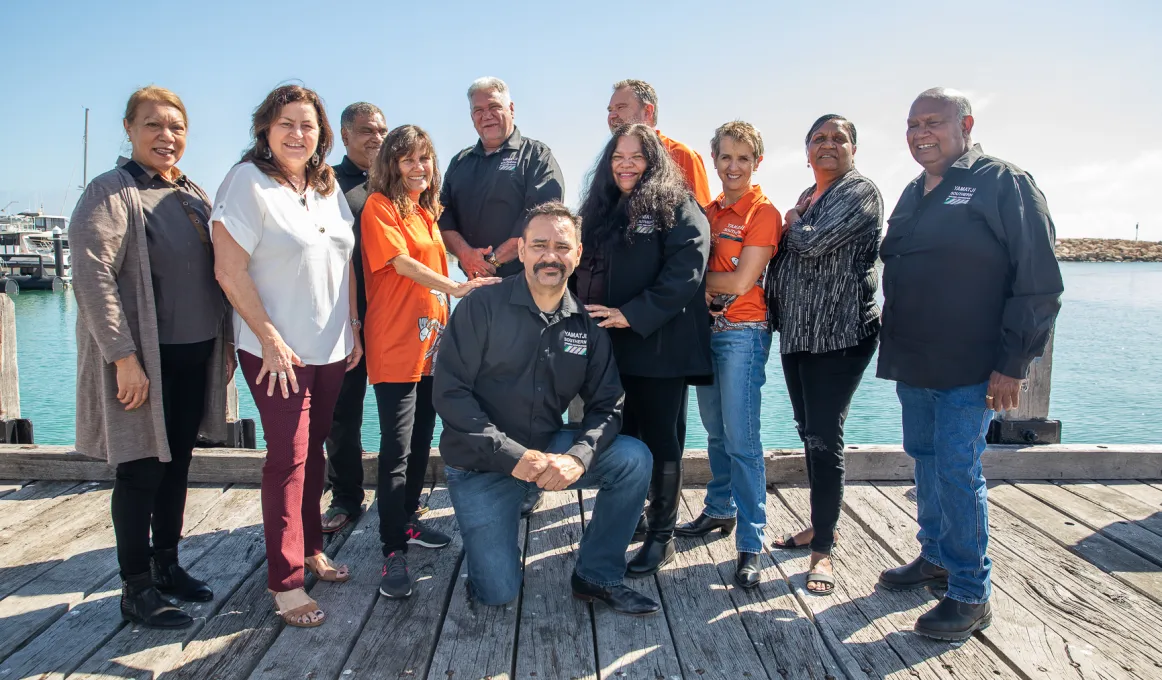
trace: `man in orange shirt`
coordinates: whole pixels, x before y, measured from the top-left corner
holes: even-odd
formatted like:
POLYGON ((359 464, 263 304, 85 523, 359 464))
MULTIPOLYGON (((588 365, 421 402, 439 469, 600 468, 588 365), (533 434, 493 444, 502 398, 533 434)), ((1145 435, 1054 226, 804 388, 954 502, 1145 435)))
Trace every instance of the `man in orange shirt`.
POLYGON ((627 79, 614 84, 613 91, 608 108, 608 124, 611 132, 625 124, 640 123, 654 127, 671 157, 681 169, 696 199, 701 206, 706 207, 712 200, 705 166, 702 158, 698 153, 687 146, 661 134, 660 130, 656 130, 658 102, 657 94, 654 88, 643 80, 627 79))

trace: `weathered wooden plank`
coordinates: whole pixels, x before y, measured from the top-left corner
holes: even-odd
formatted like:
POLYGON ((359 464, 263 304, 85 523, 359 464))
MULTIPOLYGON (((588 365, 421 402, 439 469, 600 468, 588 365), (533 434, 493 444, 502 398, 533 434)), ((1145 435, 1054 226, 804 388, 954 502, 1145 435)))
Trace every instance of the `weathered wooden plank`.
MULTIPOLYGON (((1028 622, 1030 615, 1044 622, 1067 642, 1057 653, 1059 660, 1057 672, 1081 677, 1154 677, 1162 666, 1162 653, 1157 649, 1156 640, 1162 633, 1162 619, 1153 603, 1136 596, 1130 596, 1108 576, 1035 532, 1022 533, 1023 522, 997 507, 990 516, 990 556, 994 562, 993 577, 995 586, 1021 605, 1020 621, 1028 622)), ((984 633, 991 642, 1008 651, 1005 656, 1024 669, 1026 648, 1011 646, 1012 641, 989 630, 984 633)), ((914 513, 914 503, 905 487, 885 485, 879 487, 897 506, 914 513)))
POLYGON ((4 480, 0 480, 0 498, 1 498, 13 492, 18 491, 25 485, 25 482, 4 480))
MULTIPOLYGON (((897 593, 877 589, 877 581, 882 570, 899 566, 899 560, 887 551, 863 528, 860 518, 845 512, 840 518, 841 542, 832 552, 836 580, 842 583, 854 605, 862 611, 902 660, 911 673, 921 677, 944 678, 1019 678, 1007 663, 975 637, 955 646, 911 633, 916 619, 936 603, 926 590, 897 593)), ((781 489, 779 493, 790 507, 809 508, 809 489, 801 487, 781 489)))
MULTIPOLYGON (((72 548, 76 554, 0 602, 0 659, 28 640, 27 644, 0 665, 0 677, 63 677, 111 639, 123 625, 119 612, 120 582, 111 526, 105 525, 102 530, 76 540, 72 548)), ((187 536, 180 546, 184 565, 193 565, 223 537, 214 527, 210 510, 228 499, 220 487, 206 488, 193 487, 189 491, 186 508, 187 536)))
POLYGON ((1156 534, 1162 535, 1162 506, 1141 501, 1115 487, 1092 481, 1081 481, 1077 482, 1056 482, 1059 486, 1108 510, 1115 513, 1141 527, 1156 534))
POLYGON ((1158 510, 1162 510, 1162 490, 1142 480, 1096 480, 1100 483, 1129 495, 1144 503, 1154 506, 1158 510))
POLYGON ((1024 482, 1015 482, 1017 487, 1052 506, 1092 529, 1100 532, 1119 544, 1162 566, 1162 537, 1155 533, 1097 504, 1052 483, 1024 482))
POLYGON ((429 511, 422 517, 425 523, 451 536, 452 541, 447 548, 439 550, 415 549, 408 552, 409 567, 415 581, 412 596, 402 601, 379 597, 350 655, 344 664, 341 676, 344 680, 375 678, 426 678, 450 597, 460 570, 462 544, 447 488, 437 486, 428 498, 429 511))
MULTIPOLYGON (((654 680, 658 678, 682 678, 682 673, 675 647, 664 612, 651 617, 631 617, 618 614, 603 606, 594 606, 593 610, 596 636, 596 654, 599 676, 604 679, 625 680, 654 680)), ((661 601, 655 578, 627 580, 628 586, 657 601, 661 601)), ((585 489, 582 493, 584 512, 583 519, 586 526, 591 518, 597 491, 585 489)), ((632 543, 629 552, 634 554, 641 543, 632 543)))
POLYGON ((0 499, 0 531, 28 522, 49 508, 72 499, 76 495, 93 487, 93 484, 82 484, 75 481, 34 481, 0 499))
POLYGON ((597 678, 591 607, 572 598, 570 579, 577 560, 577 551, 582 532, 581 507, 578 492, 546 492, 543 505, 530 519, 515 668, 515 678, 560 678, 564 680, 588 680, 597 678))
MULTIPOLYGON (((518 623, 519 599, 504 606, 486 606, 468 597, 467 579, 468 559, 464 558, 452 594, 427 677, 434 680, 512 680, 518 623)), ((517 528, 517 540, 522 550, 527 549, 528 520, 521 519, 517 528)))
MULTIPOLYGON (((217 610, 192 638, 186 640, 180 657, 154 676, 160 678, 187 678, 193 680, 242 680, 249 677, 255 666, 284 627, 274 611, 273 599, 267 589, 267 570, 265 564, 264 545, 260 541, 257 566, 242 582, 217 610)), ((365 520, 361 517, 359 522, 352 522, 341 531, 331 535, 325 546, 325 552, 332 557, 340 550, 349 536, 365 520)), ((315 578, 308 574, 306 583, 308 592, 313 589, 315 578)), ((373 501, 373 493, 369 489, 368 500, 373 501)))
POLYGON ((1073 552, 1158 603, 1162 605, 1162 570, 1155 564, 1119 545, 1108 538, 1085 527, 1044 502, 1006 483, 990 484, 989 498, 992 505, 1003 509, 1027 523, 1030 527, 1041 532, 1061 546, 1073 552))
MULTIPOLYGON (((682 670, 686 677, 732 679, 766 677, 766 671, 729 595, 715 563, 701 538, 677 538, 677 558, 660 571, 656 577, 682 670)), ((692 517, 684 504, 679 507, 679 521, 689 521, 692 517)), ((637 518, 625 518, 631 522, 637 518)))
POLYGON ((196 619, 192 627, 181 630, 158 630, 135 626, 125 626, 104 645, 89 656, 70 678, 105 678, 110 676, 151 680, 175 665, 181 657, 184 643, 197 634, 208 618, 218 611, 241 582, 251 574, 265 557, 261 520, 260 492, 256 489, 231 488, 211 510, 199 529, 206 545, 200 558, 190 564, 191 571, 210 585, 217 595, 215 600, 205 603, 186 603, 181 606, 196 619))
MULTIPOLYGON (((717 532, 701 540, 717 566, 720 577, 728 586, 727 591, 770 678, 828 679, 843 675, 840 668, 810 618, 797 600, 768 554, 762 553, 762 581, 758 587, 749 590, 737 587, 733 582, 738 554, 733 536, 724 538, 717 532)), ((685 490, 683 496, 689 515, 695 517, 703 510, 704 491, 685 490)))

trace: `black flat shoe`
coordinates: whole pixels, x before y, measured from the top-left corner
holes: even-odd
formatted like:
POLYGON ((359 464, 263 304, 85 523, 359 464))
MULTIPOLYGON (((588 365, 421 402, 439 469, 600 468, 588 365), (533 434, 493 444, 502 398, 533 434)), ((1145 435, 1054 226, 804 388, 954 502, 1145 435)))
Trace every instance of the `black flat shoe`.
POLYGON ((737 523, 737 518, 714 518, 702 513, 693 521, 681 524, 676 527, 675 532, 678 536, 697 537, 705 536, 715 530, 720 530, 723 536, 729 536, 735 528, 737 523))
POLYGON ((192 617, 161 595, 155 587, 150 572, 124 578, 122 582, 122 596, 120 606, 122 618, 126 621, 150 628, 174 629, 189 627, 193 622, 192 617))
POLYGON ((990 603, 974 604, 964 603, 944 597, 934 608, 919 617, 914 627, 915 633, 931 638, 948 641, 959 641, 968 639, 974 632, 988 627, 991 623, 992 616, 990 603))
POLYGON ((151 572, 153 583, 159 592, 187 602, 207 602, 213 599, 213 591, 206 583, 190 576, 180 565, 178 561, 178 553, 176 549, 155 550, 151 562, 151 572))
POLYGON ((736 571, 734 575, 734 580, 735 584, 744 589, 750 589, 755 587, 760 583, 761 577, 761 572, 760 555, 755 553, 740 552, 737 561, 736 571))
POLYGON ((918 557, 907 565, 883 571, 878 580, 879 585, 887 590, 898 591, 905 591, 921 589, 930 586, 936 588, 947 588, 948 571, 943 568, 936 566, 922 557, 918 557))
POLYGON ((634 541, 643 541, 648 533, 649 527, 645 512, 643 512, 639 517, 632 539, 634 541))
POLYGON ((520 518, 527 518, 533 514, 543 504, 544 498, 543 491, 539 490, 527 492, 525 497, 520 507, 520 518))
POLYGON ((598 586, 583 580, 574 572, 571 578, 571 583, 573 595, 576 599, 587 602, 599 601, 604 603, 616 612, 634 616, 644 616, 654 614, 660 610, 660 606, 656 601, 621 584, 609 587, 598 586))

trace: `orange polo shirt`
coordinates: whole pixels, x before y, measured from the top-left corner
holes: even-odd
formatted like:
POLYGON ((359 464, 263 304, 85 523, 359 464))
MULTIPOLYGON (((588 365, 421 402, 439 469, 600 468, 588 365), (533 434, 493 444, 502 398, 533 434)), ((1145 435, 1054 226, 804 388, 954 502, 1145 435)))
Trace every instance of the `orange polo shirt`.
POLYGON ((711 196, 708 179, 703 159, 698 153, 687 146, 663 135, 660 131, 656 130, 657 134, 673 160, 677 163, 700 206, 706 207, 711 202, 711 196))
POLYGON ((418 382, 422 376, 431 375, 436 353, 449 316, 449 306, 446 294, 425 288, 397 272, 389 261, 400 255, 407 255, 438 273, 448 276, 447 254, 434 216, 419 205, 408 217, 401 217, 394 204, 382 193, 372 193, 368 198, 361 216, 362 257, 366 283, 367 309, 364 321, 364 343, 369 381, 373 384, 388 382, 397 383, 418 382))
MULTIPOLYGON (((776 250, 782 233, 782 216, 756 183, 738 201, 727 207, 722 207, 722 193, 706 207, 711 229, 711 251, 708 265, 710 272, 732 272, 736 270, 743 248, 749 246, 773 246, 776 250)), ((727 330, 733 327, 763 324, 767 321, 767 307, 761 277, 750 290, 733 301, 722 316, 715 319, 715 330, 727 330)))

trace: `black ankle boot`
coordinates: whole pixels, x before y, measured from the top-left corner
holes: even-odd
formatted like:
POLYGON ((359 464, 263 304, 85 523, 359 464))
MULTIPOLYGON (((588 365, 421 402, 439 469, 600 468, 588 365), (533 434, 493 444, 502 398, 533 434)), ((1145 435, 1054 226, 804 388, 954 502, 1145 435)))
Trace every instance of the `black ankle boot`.
POLYGON ((991 624, 992 616, 990 603, 986 602, 979 604, 962 603, 944 596, 934 608, 919 617, 914 627, 916 633, 935 639, 949 641, 960 641, 970 638, 974 631, 986 628, 991 624))
POLYGON ((675 555, 674 534, 681 491, 682 470, 680 462, 667 462, 655 466, 653 474, 653 495, 648 511, 648 519, 649 529, 642 547, 627 565, 627 576, 635 579, 651 575, 673 560, 675 555))
POLYGON ((122 618, 127 621, 153 628, 184 628, 192 624, 193 620, 188 614, 163 597, 154 586, 151 574, 148 572, 123 578, 123 588, 120 606, 122 618))
POLYGON ((734 580, 737 585, 743 588, 748 589, 756 587, 760 583, 761 577, 761 570, 760 555, 755 553, 740 552, 738 556, 734 580))
POLYGON ((641 541, 645 539, 649 529, 649 524, 645 512, 643 512, 639 517, 632 539, 634 541, 641 541))
POLYGON ((207 602, 213 600, 213 593, 210 587, 204 582, 193 578, 181 567, 178 561, 178 551, 175 549, 155 550, 151 563, 151 571, 153 582, 159 592, 187 602, 207 602))
POLYGON ((725 536, 729 536, 735 528, 737 522, 736 518, 716 518, 710 517, 703 513, 694 520, 677 526, 675 530, 676 535, 681 536, 699 537, 704 536, 717 529, 725 536))
POLYGON ((910 563, 903 566, 885 570, 881 574, 878 581, 880 586, 888 590, 897 591, 904 591, 920 589, 926 587, 947 588, 948 572, 943 568, 929 562, 922 557, 918 557, 910 563))

